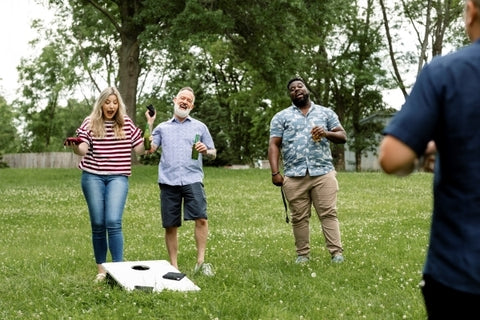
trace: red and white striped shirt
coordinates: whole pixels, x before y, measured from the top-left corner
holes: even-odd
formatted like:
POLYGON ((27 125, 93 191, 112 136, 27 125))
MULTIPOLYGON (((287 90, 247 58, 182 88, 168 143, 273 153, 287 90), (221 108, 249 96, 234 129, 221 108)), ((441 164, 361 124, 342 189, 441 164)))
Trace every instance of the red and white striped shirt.
POLYGON ((133 122, 129 117, 125 115, 125 123, 123 129, 125 133, 125 139, 117 139, 114 134, 113 127, 114 121, 105 121, 105 135, 102 139, 94 137, 89 129, 91 120, 90 117, 85 118, 82 124, 76 131, 78 137, 84 142, 89 145, 89 150, 79 163, 78 167, 82 170, 95 174, 102 175, 122 175, 131 176, 131 157, 132 149, 143 142, 142 132, 133 122))

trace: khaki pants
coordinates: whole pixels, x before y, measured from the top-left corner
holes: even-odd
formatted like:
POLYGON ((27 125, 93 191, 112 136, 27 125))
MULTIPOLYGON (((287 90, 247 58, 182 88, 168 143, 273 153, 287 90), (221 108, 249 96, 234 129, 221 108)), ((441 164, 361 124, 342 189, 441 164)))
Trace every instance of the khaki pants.
POLYGON ((324 236, 326 241, 326 246, 330 254, 333 256, 343 251, 339 226, 339 222, 337 216, 337 204, 338 182, 336 178, 336 170, 324 175, 312 177, 308 175, 301 177, 285 177, 283 186, 284 192, 289 204, 289 208, 291 212, 291 217, 297 255, 308 255, 310 251, 309 236, 309 222, 311 214, 312 203, 319 218, 324 236))

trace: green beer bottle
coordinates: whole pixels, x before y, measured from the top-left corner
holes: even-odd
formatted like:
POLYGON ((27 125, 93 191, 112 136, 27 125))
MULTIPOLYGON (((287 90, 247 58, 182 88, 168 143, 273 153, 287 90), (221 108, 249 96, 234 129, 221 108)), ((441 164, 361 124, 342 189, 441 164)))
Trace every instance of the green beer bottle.
POLYGON ((196 143, 199 142, 199 138, 200 138, 199 134, 196 134, 194 142, 192 146, 192 151, 191 158, 195 160, 199 160, 198 159, 199 154, 195 147, 196 143))
POLYGON ((151 134, 150 132, 148 122, 147 124, 144 133, 143 137, 144 139, 144 146, 146 151, 149 151, 151 148, 151 144, 150 140, 151 134))

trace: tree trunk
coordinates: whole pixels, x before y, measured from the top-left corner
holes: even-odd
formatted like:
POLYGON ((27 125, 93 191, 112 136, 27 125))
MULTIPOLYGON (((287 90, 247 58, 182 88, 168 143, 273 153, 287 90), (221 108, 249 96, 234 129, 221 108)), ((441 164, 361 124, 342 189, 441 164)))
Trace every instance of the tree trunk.
POLYGON ((138 79, 140 73, 139 56, 139 44, 136 36, 131 38, 126 35, 122 35, 122 41, 119 54, 119 89, 127 109, 128 116, 136 123, 136 99, 138 79))
POLYGON ((398 86, 402 92, 404 97, 409 96, 406 89, 398 67, 392 42, 393 42, 392 37, 390 32, 389 19, 387 15, 386 8, 383 0, 380 0, 380 3, 385 31, 386 35, 390 58, 394 72, 394 79, 398 86))
POLYGON ((361 172, 362 170, 362 156, 361 151, 355 151, 355 168, 356 172, 361 172))
POLYGON ((344 144, 333 144, 332 149, 332 153, 333 161, 336 171, 345 171, 346 166, 345 165, 345 148, 344 144))

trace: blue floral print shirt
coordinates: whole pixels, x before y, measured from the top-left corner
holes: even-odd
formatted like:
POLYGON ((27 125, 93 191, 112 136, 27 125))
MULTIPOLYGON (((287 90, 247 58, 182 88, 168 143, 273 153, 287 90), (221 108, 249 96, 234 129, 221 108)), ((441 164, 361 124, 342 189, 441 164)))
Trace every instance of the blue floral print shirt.
POLYGON ((327 138, 323 138, 317 142, 313 140, 310 132, 314 125, 323 127, 329 131, 341 125, 337 115, 334 111, 321 105, 317 105, 312 102, 311 107, 305 116, 300 109, 293 105, 275 114, 270 123, 270 138, 274 137, 278 137, 282 138, 281 150, 284 169, 284 175, 290 177, 296 177, 305 176, 307 172, 311 176, 318 176, 326 174, 334 170, 329 142, 327 138))

